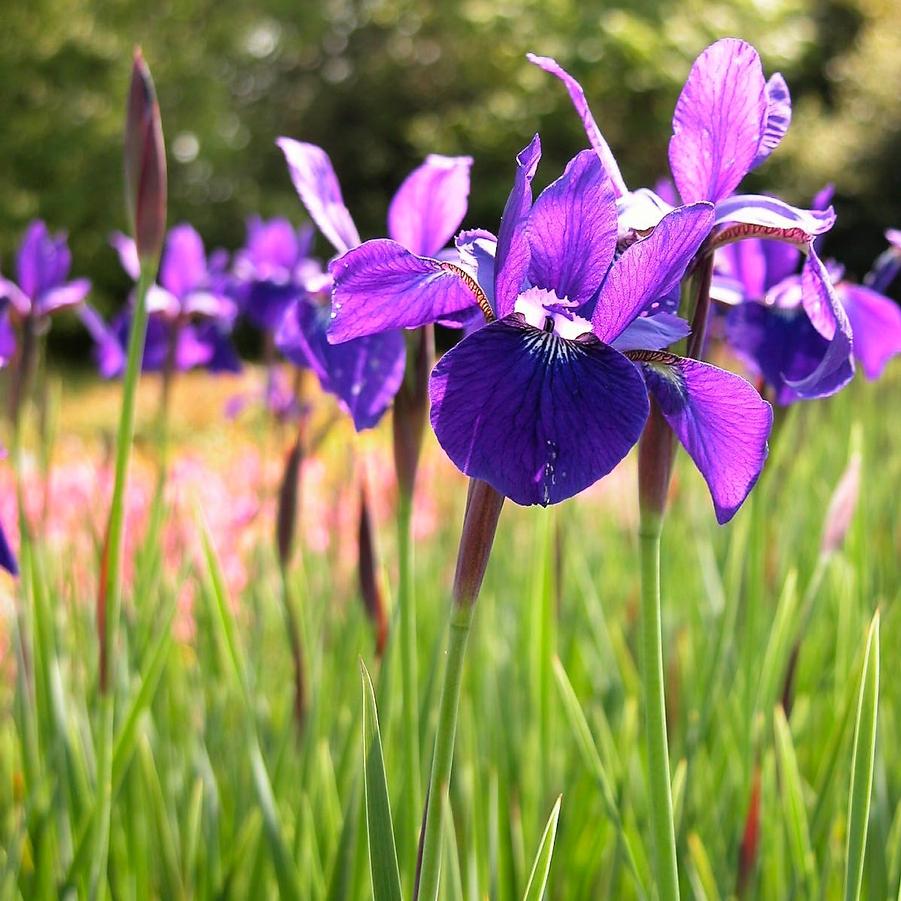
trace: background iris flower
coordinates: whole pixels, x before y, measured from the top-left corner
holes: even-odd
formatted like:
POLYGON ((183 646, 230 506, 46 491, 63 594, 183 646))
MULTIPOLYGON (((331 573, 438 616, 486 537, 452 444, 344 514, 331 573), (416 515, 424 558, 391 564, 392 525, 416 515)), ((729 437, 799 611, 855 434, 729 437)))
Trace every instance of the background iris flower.
POLYGON ((18 252, 16 263, 16 282, 0 276, 0 359, 9 360, 15 356, 17 347, 17 334, 26 324, 37 333, 44 329, 49 316, 57 311, 79 305, 90 291, 91 282, 84 278, 70 280, 71 256, 65 234, 51 235, 43 221, 36 220, 28 226, 18 252))
MULTIPOLYGON (((338 306, 331 307, 332 274, 320 270, 306 272, 306 294, 289 306, 276 336, 277 347, 293 362, 313 369, 325 391, 335 394, 350 413, 357 431, 375 426, 391 404, 402 383, 406 364, 406 350, 403 334, 395 328, 354 336, 355 340, 333 345, 330 336, 338 306)), ((444 248, 460 224, 467 209, 472 158, 431 155, 402 182, 388 210, 388 233, 403 246, 417 253, 437 254, 444 248)), ((339 254, 362 244, 356 227, 343 201, 340 186, 328 155, 320 147, 282 137, 278 143, 286 157, 294 186, 313 222, 339 254)))
MULTIPOLYGON (((202 239, 192 226, 183 223, 170 230, 166 239, 157 283, 148 290, 147 303, 150 315, 142 363, 144 372, 164 371, 169 367, 174 371, 185 371, 201 365, 212 372, 238 372, 242 367, 229 337, 237 314, 237 305, 230 292, 226 252, 215 251, 207 258, 202 239)), ((82 320, 95 342, 95 356, 101 375, 106 378, 118 377, 123 371, 132 311, 125 308, 108 326, 95 310, 85 305, 81 312, 82 320)), ((116 232, 111 239, 125 271, 137 281, 139 269, 138 255, 132 239, 116 232)))

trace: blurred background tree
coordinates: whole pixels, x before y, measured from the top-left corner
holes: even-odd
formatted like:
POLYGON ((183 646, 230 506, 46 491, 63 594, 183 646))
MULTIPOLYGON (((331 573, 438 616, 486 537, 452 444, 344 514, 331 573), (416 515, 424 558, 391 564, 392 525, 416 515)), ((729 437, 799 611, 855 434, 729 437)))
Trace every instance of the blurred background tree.
MULTIPOLYGON (((237 247, 243 239, 245 218, 253 212, 303 218, 274 139, 283 134, 322 144, 332 156, 348 202, 364 236, 382 235, 387 201, 402 177, 430 151, 475 156, 469 224, 495 227, 510 183, 513 157, 537 129, 542 133, 546 159, 538 178, 547 182, 586 141, 561 84, 524 61, 527 50, 555 56, 578 77, 631 185, 651 184, 664 172, 673 105, 692 59, 705 45, 722 36, 742 36, 761 50, 767 73, 782 70, 794 94, 795 118, 787 140, 749 187, 778 192, 802 204, 827 180, 836 182, 839 222, 829 246, 859 276, 883 246, 883 227, 901 224, 901 103, 901 5, 891 0, 621 0, 601 5, 570 0, 465 0, 431 3, 395 0, 163 0, 153 5, 129 0, 5 0, 0 38, 0 264, 8 270, 24 224, 36 215, 69 232, 77 272, 95 280, 94 301, 107 312, 122 303, 129 285, 107 243, 108 232, 125 224, 121 191, 121 119, 133 43, 142 44, 157 81, 170 157, 170 222, 194 222, 210 246, 237 247)), ((86 348, 75 327, 58 323, 56 341, 78 356, 86 348)))

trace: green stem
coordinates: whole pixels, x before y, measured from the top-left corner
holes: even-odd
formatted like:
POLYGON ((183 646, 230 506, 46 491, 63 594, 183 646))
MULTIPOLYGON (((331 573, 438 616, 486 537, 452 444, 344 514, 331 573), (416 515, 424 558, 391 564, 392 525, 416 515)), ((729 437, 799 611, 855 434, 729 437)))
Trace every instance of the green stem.
POLYGON ((663 516, 643 510, 639 529, 641 572, 641 667, 645 709, 649 798, 653 830, 658 895, 661 901, 679 901, 679 890, 666 727, 660 593, 660 543, 663 516))
POLYGON ((417 843, 417 832, 422 811, 419 736, 419 703, 417 689, 416 616, 414 590, 413 586, 412 495, 401 488, 398 495, 397 516, 398 563, 399 570, 398 597, 404 742, 406 785, 407 836, 410 840, 408 849, 414 854, 417 843))
POLYGON ((474 604, 455 604, 451 615, 446 666, 442 690, 427 804, 422 860, 418 891, 415 897, 420 901, 436 901, 440 876, 442 824, 448 793, 452 765, 457 716, 461 687, 464 658, 474 610, 474 604))
POLYGON ((105 895, 111 808, 112 750, 114 726, 113 645, 118 631, 121 608, 121 578, 123 551, 126 482, 131 451, 134 437, 136 397, 147 327, 146 295, 155 278, 157 261, 142 260, 140 277, 138 281, 133 321, 129 339, 127 362, 123 384, 123 397, 117 436, 114 483, 105 549, 105 566, 101 573, 103 598, 100 663, 101 721, 100 744, 97 757, 97 806, 100 813, 96 824, 94 864, 91 877, 91 897, 96 898, 105 895))

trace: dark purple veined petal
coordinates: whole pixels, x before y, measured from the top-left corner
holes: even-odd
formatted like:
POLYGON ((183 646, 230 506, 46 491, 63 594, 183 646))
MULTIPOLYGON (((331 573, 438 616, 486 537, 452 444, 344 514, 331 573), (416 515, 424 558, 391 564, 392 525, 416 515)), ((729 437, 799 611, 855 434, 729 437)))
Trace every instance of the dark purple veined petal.
POLYGON ((687 337, 691 330, 689 322, 667 311, 653 315, 642 316, 632 321, 611 343, 612 347, 621 352, 632 350, 662 350, 687 337))
POLYGON ((767 442, 773 419, 772 408, 749 383, 739 376, 703 362, 680 358, 669 354, 633 355, 632 359, 639 359, 648 387, 658 404, 664 417, 707 482, 714 505, 718 522, 724 524, 731 519, 742 504, 758 478, 767 456, 767 442))
POLYGON ((527 53, 527 59, 538 67, 560 79, 566 87, 574 107, 582 122, 591 147, 594 149, 610 179, 616 198, 626 194, 628 190, 614 156, 602 133, 597 125, 588 105, 583 89, 577 80, 568 73, 553 58, 527 53))
POLYGON ((392 199, 388 213, 388 235, 417 255, 434 256, 448 244, 465 216, 470 188, 470 172, 473 161, 470 156, 452 157, 433 154, 427 157, 425 162, 408 175, 392 199))
POLYGON ((40 295, 35 304, 35 313, 39 316, 47 316, 62 309, 75 306, 82 302, 91 290, 91 282, 85 278, 80 278, 51 289, 40 295))
POLYGON ((767 120, 766 84, 758 54, 751 45, 736 39, 723 39, 708 47, 695 61, 676 105, 673 120, 673 134, 669 147, 669 161, 675 183, 684 202, 707 200, 716 203, 732 193, 750 169, 757 155, 767 120))
POLYGON ((477 305, 480 299, 487 307, 487 301, 473 280, 453 264, 415 255, 396 242, 385 238, 366 242, 331 262, 329 268, 334 279, 331 320, 328 329, 329 341, 338 343, 392 329, 418 327, 477 305))
POLYGON ((637 369, 626 358, 590 335, 571 341, 527 325, 516 314, 485 326, 461 341, 438 362, 430 379, 431 423, 440 444, 456 466, 469 476, 484 480, 513 501, 523 505, 556 503, 573 496, 611 471, 637 441, 648 413, 647 393, 637 369))
POLYGON ((867 378, 872 379, 878 378, 891 358, 901 352, 901 309, 895 301, 867 287, 843 281, 836 289, 849 320, 853 336, 853 354, 860 363, 867 378))
POLYGON ((790 206, 777 198, 760 195, 735 195, 717 203, 715 225, 725 227, 711 242, 714 247, 724 246, 729 243, 754 238, 784 241, 800 247, 806 246, 813 238, 830 230, 835 222, 835 214, 832 206, 822 210, 807 210, 790 206))
POLYGON ((594 295, 606 275, 614 256, 617 239, 617 212, 612 185, 598 156, 592 151, 581 152, 569 162, 562 176, 546 188, 537 199, 529 214, 526 227, 531 253, 527 276, 532 285, 553 291, 560 297, 581 305, 594 295))
POLYGON ((32 299, 62 283, 67 278, 71 265, 71 256, 64 234, 51 236, 44 221, 36 220, 28 226, 16 259, 18 284, 24 294, 32 299))
POLYGON ((614 263, 602 287, 592 317, 593 330, 602 341, 610 343, 655 299, 668 293, 681 279, 686 268, 709 233, 713 220, 713 206, 707 202, 678 208, 664 217, 650 235, 627 248, 614 263))
POLYGON ((500 223, 495 260, 495 305, 497 317, 502 317, 511 312, 528 270, 530 255, 529 241, 525 233, 524 224, 532 204, 531 182, 534 177, 541 154, 540 137, 536 134, 528 146, 519 153, 516 159, 517 167, 513 187, 507 199, 500 223))
MULTIPOLYGON (((480 229, 462 231, 455 239, 459 265, 482 289, 492 310, 496 313, 494 290, 497 238, 490 232, 480 229)), ((464 312, 462 315, 467 317, 473 314, 464 312)))
POLYGON ((177 298, 183 298, 188 292, 205 286, 208 271, 205 251, 202 239, 197 231, 191 225, 183 224, 171 229, 166 238, 159 274, 159 284, 177 298))
POLYGON ((13 576, 18 576, 19 572, 16 558, 9 543, 1 523, 0 525, 0 566, 13 576))
POLYGON ((94 342, 94 357, 101 377, 107 379, 118 377, 124 371, 126 359, 125 348, 115 328, 106 324, 98 312, 86 302, 80 306, 78 310, 79 317, 94 342))
POLYGON ((318 146, 283 137, 275 142, 284 153, 294 186, 310 217, 339 254, 361 244, 360 238, 351 216, 344 203, 339 183, 328 155, 318 146))
POLYGON ((790 93, 786 82, 780 73, 776 73, 766 82, 766 95, 767 105, 765 129, 761 139, 757 154, 752 163, 752 168, 757 167, 766 160, 781 142, 787 132, 791 122, 792 110, 790 93))
POLYGON ((315 372, 324 390, 335 395, 352 417, 355 429, 359 431, 375 426, 391 404, 403 380, 405 364, 405 341, 402 331, 394 330, 337 344, 330 343, 326 335, 329 319, 328 308, 317 306, 306 300, 299 300, 287 311, 276 337, 276 345, 283 354, 296 365, 307 366, 315 372))
POLYGON ((140 275, 140 262, 135 241, 130 237, 118 231, 112 233, 109 237, 109 242, 118 255, 122 269, 136 282, 140 275))

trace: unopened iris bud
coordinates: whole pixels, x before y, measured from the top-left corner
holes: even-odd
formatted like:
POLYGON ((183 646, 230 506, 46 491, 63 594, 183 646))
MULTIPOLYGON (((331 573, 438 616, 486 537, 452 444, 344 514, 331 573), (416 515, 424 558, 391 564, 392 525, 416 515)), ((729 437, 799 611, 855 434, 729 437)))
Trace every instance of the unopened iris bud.
POLYGON ((363 478, 360 487, 360 507, 358 537, 358 573, 360 590, 365 610, 373 625, 375 631, 376 645, 375 650, 378 657, 382 657, 388 636, 388 620, 380 573, 379 557, 366 484, 363 478))
POLYGON ((167 199, 167 179, 165 149, 159 107, 151 74, 139 48, 135 52, 127 107, 124 154, 125 159, 126 198, 129 216, 140 260, 159 260, 165 235, 167 199))
POLYGON ((471 606, 478 597, 490 555, 499 518, 505 498, 487 483, 477 479, 470 479, 469 491, 458 553, 453 592, 454 604, 463 607, 471 606))
POLYGON ((652 399, 650 405, 650 412, 639 442, 638 469, 639 500, 640 504, 642 527, 660 530, 665 512, 675 452, 675 436, 665 420, 656 401, 652 399))
POLYGON ((294 541, 299 493, 299 476, 303 453, 302 437, 299 433, 287 457, 279 490, 276 529, 276 540, 279 562, 283 569, 289 565, 292 554, 294 541))

